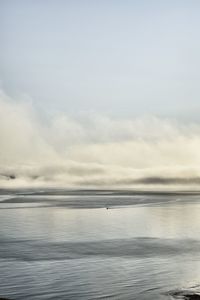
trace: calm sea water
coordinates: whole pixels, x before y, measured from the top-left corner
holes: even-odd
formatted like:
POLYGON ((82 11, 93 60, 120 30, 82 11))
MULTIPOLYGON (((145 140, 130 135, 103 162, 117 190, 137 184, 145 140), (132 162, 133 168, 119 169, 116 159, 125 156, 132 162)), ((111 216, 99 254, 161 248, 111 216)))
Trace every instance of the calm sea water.
POLYGON ((35 192, 30 194, 20 191, 15 192, 1 191, 0 202, 0 295, 14 300, 57 299, 124 299, 172 299, 171 293, 182 289, 195 290, 200 290, 200 196, 196 195, 174 194, 147 195, 115 192, 81 191, 75 192, 53 191, 35 192))

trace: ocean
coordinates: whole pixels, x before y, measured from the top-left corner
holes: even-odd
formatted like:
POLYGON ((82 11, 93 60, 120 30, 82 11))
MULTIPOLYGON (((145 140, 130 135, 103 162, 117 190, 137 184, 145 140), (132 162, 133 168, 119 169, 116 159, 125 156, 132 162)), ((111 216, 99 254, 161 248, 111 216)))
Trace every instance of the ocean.
POLYGON ((28 300, 57 299, 61 300, 92 299, 142 300, 171 299, 181 299, 183 291, 191 293, 200 291, 200 193, 182 192, 161 193, 149 192, 101 190, 37 190, 1 190, 0 197, 0 297, 5 297, 12 300, 28 300))

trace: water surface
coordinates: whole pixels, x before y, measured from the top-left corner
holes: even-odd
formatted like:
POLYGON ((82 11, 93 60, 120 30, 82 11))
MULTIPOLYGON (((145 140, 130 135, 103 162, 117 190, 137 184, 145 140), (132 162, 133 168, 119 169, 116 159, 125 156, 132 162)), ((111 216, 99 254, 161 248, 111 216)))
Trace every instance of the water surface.
POLYGON ((196 194, 173 193, 169 194, 140 193, 95 191, 1 191, 0 208, 0 295, 14 300, 27 299, 127 299, 171 299, 170 292, 183 289, 199 291, 200 274, 200 196, 196 194))

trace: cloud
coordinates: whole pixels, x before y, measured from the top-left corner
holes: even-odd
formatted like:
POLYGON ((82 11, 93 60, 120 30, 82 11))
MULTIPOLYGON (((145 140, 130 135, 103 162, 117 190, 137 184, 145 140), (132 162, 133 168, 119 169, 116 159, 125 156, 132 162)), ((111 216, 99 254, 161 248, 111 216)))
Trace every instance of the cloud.
POLYGON ((10 98, 1 90, 0 95, 0 187, 22 187, 26 186, 35 187, 77 187, 81 186, 88 187, 102 187, 157 188, 170 188, 174 187, 197 188, 200 181, 200 172, 199 168, 200 160, 200 124, 180 124, 174 120, 162 119, 155 117, 145 117, 134 119, 117 119, 91 114, 72 117, 62 113, 56 115, 49 119, 41 119, 29 101, 18 101, 10 98))

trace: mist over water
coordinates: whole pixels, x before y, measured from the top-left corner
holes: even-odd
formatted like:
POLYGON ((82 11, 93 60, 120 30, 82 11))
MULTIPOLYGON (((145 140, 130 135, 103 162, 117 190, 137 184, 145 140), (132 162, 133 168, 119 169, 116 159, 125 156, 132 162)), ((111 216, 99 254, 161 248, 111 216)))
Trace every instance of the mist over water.
POLYGON ((30 100, 13 100, 1 90, 0 95, 0 187, 107 187, 120 187, 140 189, 184 189, 196 189, 200 181, 200 172, 198 168, 200 161, 200 125, 193 123, 184 124, 174 120, 159 118, 154 116, 131 119, 119 119, 98 115, 94 113, 71 116, 61 113, 56 114, 50 118, 39 115, 32 105, 30 100))
POLYGON ((15 300, 179 300, 200 300, 200 103, 199 73, 200 65, 199 15, 200 1, 61 1, 2 1, 0 3, 0 206, 0 299, 15 300))

